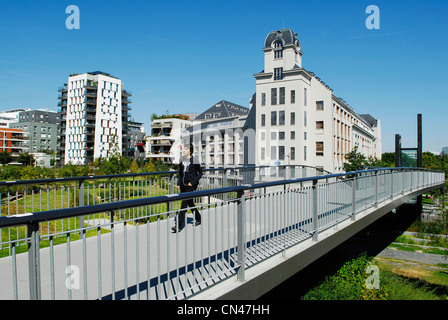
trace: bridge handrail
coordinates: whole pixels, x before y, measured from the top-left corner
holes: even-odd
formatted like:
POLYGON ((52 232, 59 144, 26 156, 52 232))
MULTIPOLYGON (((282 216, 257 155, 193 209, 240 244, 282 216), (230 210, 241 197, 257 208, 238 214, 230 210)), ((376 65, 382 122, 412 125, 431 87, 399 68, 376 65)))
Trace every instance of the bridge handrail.
MULTIPOLYGON (((91 175, 76 177, 43 178, 43 179, 16 180, 4 181, 0 181, 0 187, 29 184, 34 184, 57 183, 74 181, 97 180, 109 179, 118 178, 124 178, 144 176, 161 175, 172 175, 180 173, 178 170, 173 170, 171 171, 148 172, 132 173, 117 174, 103 175, 91 175)), ((292 167, 302 167, 311 168, 331 174, 330 172, 322 169, 317 169, 316 167, 305 165, 279 165, 274 167, 272 166, 252 166, 227 167, 209 168, 205 168, 202 170, 207 172, 216 171, 225 171, 245 169, 281 168, 292 167)))
POLYGON ((17 226, 31 224, 60 219, 75 217, 104 212, 112 212, 118 210, 183 200, 186 199, 203 197, 231 192, 241 193, 250 190, 277 186, 312 181, 317 181, 325 179, 347 177, 352 177, 364 173, 369 173, 385 171, 391 172, 408 170, 410 171, 443 172, 424 168, 397 167, 391 168, 383 168, 362 170, 344 173, 333 174, 302 178, 250 184, 189 192, 151 197, 107 203, 60 209, 13 215, 0 217, 0 228, 17 226))

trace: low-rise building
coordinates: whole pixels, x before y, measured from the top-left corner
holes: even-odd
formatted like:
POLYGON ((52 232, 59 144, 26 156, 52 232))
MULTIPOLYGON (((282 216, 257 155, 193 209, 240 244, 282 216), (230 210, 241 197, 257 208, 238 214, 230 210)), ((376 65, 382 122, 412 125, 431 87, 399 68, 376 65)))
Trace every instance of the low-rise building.
POLYGON ((192 125, 189 116, 183 115, 165 115, 154 119, 151 121, 151 134, 146 137, 146 158, 154 160, 160 160, 167 163, 179 163, 180 156, 182 155, 182 131, 192 125))
POLYGON ((59 114, 55 111, 40 109, 35 110, 29 110, 20 112, 18 118, 18 122, 9 124, 11 128, 22 129, 26 134, 29 139, 23 144, 31 154, 42 150, 49 150, 56 152, 58 148, 58 136, 57 127, 59 120, 59 114))
POLYGON ((194 121, 192 126, 187 128, 186 132, 183 136, 183 144, 193 143, 194 149, 194 154, 204 167, 209 168, 243 166, 246 152, 245 148, 244 135, 247 128, 246 122, 249 115, 249 109, 240 105, 225 100, 221 100, 199 115, 194 121))
POLYGON ((12 157, 17 157, 21 153, 28 152, 28 148, 24 146, 28 138, 25 133, 21 129, 17 129, 0 127, 0 152, 6 152, 11 153, 12 157))

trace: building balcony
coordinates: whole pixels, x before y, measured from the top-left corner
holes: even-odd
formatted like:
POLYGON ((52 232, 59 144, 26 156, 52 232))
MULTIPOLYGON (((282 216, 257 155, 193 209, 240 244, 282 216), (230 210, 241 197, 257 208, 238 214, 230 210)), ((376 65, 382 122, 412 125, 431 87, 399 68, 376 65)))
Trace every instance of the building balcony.
POLYGON ((97 91, 93 90, 89 90, 85 89, 83 93, 85 96, 90 97, 97 97, 97 91))
POLYGON ((132 92, 128 90, 122 90, 122 96, 127 97, 132 96, 132 92))
POLYGON ((150 144, 152 145, 165 146, 171 146, 172 144, 170 140, 150 140, 150 144))
POLYGON ((83 102, 89 105, 89 104, 92 105, 96 105, 97 103, 96 99, 92 99, 84 98, 83 102))
POLYGON ((88 82, 87 84, 82 87, 86 89, 97 90, 97 84, 96 82, 92 83, 93 82, 88 82))

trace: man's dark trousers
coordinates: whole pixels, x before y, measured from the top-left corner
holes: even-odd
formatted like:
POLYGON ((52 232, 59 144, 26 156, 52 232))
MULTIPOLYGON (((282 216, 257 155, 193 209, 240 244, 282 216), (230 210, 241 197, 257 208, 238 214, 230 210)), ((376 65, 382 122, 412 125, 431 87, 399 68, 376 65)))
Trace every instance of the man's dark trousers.
MULTIPOLYGON (((195 213, 195 218, 196 222, 200 222, 201 220, 201 216, 198 209, 195 206, 193 199, 186 199, 181 201, 181 207, 180 211, 178 215, 178 222, 177 226, 180 230, 181 229, 185 219, 185 215, 188 207, 189 207, 191 211, 195 213)), ((193 186, 181 186, 181 193, 195 191, 196 188, 193 186)))

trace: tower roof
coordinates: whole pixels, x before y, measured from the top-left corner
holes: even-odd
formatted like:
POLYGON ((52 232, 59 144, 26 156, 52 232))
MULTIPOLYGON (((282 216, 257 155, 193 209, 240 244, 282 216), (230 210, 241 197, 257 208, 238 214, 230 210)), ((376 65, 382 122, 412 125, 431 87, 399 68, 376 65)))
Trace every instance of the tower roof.
POLYGON ((296 46, 300 47, 300 43, 298 39, 297 34, 293 32, 290 28, 286 28, 286 29, 277 30, 275 31, 271 31, 267 36, 265 40, 265 44, 264 46, 265 48, 270 47, 274 41, 278 39, 282 40, 283 45, 292 44, 296 45, 296 46))

